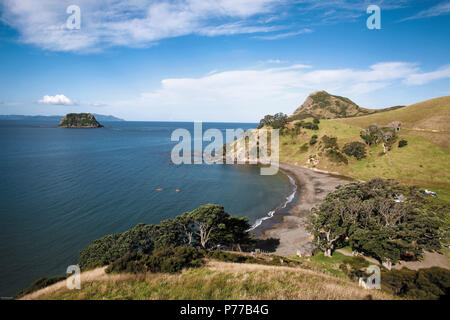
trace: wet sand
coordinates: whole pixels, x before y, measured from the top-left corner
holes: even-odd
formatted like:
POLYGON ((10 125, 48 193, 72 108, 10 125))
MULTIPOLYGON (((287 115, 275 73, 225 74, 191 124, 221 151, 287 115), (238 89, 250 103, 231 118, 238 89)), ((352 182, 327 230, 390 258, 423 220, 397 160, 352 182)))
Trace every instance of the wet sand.
POLYGON ((294 254, 306 244, 311 241, 310 237, 305 228, 306 222, 310 212, 311 208, 321 203, 328 193, 332 191, 339 185, 348 183, 353 180, 346 177, 320 172, 294 165, 284 163, 280 163, 280 170, 295 179, 298 187, 295 202, 290 205, 285 212, 273 218, 270 226, 262 225, 256 234, 259 240, 274 239, 268 242, 272 249, 261 247, 263 250, 272 251, 280 255, 289 256, 294 254), (274 241, 277 244, 273 245, 274 241))

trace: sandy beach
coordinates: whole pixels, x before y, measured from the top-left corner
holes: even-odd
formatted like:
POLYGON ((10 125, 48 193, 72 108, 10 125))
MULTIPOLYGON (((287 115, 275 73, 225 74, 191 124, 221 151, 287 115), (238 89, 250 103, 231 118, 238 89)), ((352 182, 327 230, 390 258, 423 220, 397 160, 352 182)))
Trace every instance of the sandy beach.
POLYGON ((297 250, 302 250, 303 246, 311 241, 310 236, 305 229, 305 225, 310 212, 311 208, 319 204, 325 198, 328 193, 332 191, 339 185, 348 183, 353 180, 349 178, 326 173, 290 164, 280 163, 280 170, 295 179, 298 187, 296 201, 288 209, 286 213, 278 218, 276 222, 267 229, 262 229, 258 238, 262 240, 272 239, 272 241, 268 241, 273 247, 271 251, 274 250, 276 254, 287 256, 296 254, 297 250))

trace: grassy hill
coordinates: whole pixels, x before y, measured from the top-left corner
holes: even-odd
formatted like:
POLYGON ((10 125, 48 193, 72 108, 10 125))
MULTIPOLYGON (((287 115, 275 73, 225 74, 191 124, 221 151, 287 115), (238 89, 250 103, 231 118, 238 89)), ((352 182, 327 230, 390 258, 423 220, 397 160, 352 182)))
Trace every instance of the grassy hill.
MULTIPOLYGON (((103 267, 82 273, 81 278, 82 290, 68 290, 65 286, 65 282, 58 283, 24 297, 23 299, 117 299, 190 299, 198 300, 211 299, 253 299, 257 300, 274 299, 396 299, 393 295, 384 291, 362 289, 356 281, 352 281, 345 277, 328 272, 317 270, 312 265, 308 265, 303 268, 254 264, 234 263, 211 260, 203 267, 187 269, 178 274, 151 273, 139 274, 106 274, 103 267)), ((339 271, 332 269, 332 262, 326 262, 334 272, 339 271)))
POLYGON ((336 95, 332 95, 327 92, 322 90, 310 94, 305 101, 299 108, 295 110, 293 114, 290 118, 292 120, 298 120, 313 117, 321 119, 330 119, 354 117, 377 113, 400 108, 400 106, 386 109, 370 109, 362 108, 348 98, 336 95))
POLYGON ((407 129, 437 132, 450 132, 450 96, 446 96, 418 103, 402 108, 394 110, 348 119, 344 119, 338 120, 344 123, 363 128, 375 123, 379 125, 386 125, 394 120, 402 122, 402 127, 407 129))
MULTIPOLYGON (((436 191, 440 199, 450 201, 450 130, 450 96, 425 101, 406 107, 368 115, 342 119, 320 120, 319 130, 311 130, 302 128, 299 134, 286 133, 280 137, 280 161, 334 172, 364 180, 378 177, 395 179, 410 185, 416 185, 436 191), (367 147, 367 157, 361 160, 346 156, 349 164, 337 163, 326 156, 322 136, 336 137, 339 150, 347 143, 354 141, 364 142, 360 136, 360 131, 373 124, 381 126, 389 124, 394 121, 402 122, 402 128, 398 133, 397 141, 404 139, 409 144, 405 147, 399 148, 397 143, 393 144, 391 150, 385 152, 382 144, 367 147), (311 137, 317 135, 317 144, 310 145, 311 137)), ((289 123, 287 127, 294 132, 296 120, 289 123)))

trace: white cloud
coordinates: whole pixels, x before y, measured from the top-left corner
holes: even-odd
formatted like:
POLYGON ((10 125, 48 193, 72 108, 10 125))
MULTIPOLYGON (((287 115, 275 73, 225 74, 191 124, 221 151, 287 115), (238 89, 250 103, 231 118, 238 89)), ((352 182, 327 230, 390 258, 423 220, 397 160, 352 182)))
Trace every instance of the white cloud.
POLYGON ((309 93, 318 90, 326 90, 332 93, 347 96, 357 101, 365 96, 378 90, 401 85, 422 85, 439 78, 450 77, 449 69, 442 69, 424 74, 416 64, 401 62, 385 62, 375 64, 365 69, 315 69, 310 66, 302 65, 254 70, 236 70, 210 74, 197 78, 163 79, 159 89, 141 94, 139 98, 128 101, 120 101, 117 106, 125 107, 130 117, 147 112, 155 119, 184 120, 191 121, 201 116, 203 120, 214 121, 250 121, 269 113, 280 111, 289 113, 304 100, 309 93))
POLYGON ((40 100, 38 102, 39 104, 43 104, 60 105, 76 105, 79 103, 75 100, 72 100, 62 94, 58 94, 54 96, 44 95, 44 97, 40 100))
POLYGON ((308 28, 304 28, 304 29, 296 31, 291 32, 279 33, 274 35, 258 36, 253 37, 255 38, 265 40, 275 40, 282 39, 295 36, 297 35, 311 33, 314 31, 308 28))
POLYGON ((422 85, 428 83, 432 81, 441 79, 450 78, 450 66, 446 66, 444 67, 432 72, 422 73, 418 73, 410 75, 404 80, 405 83, 409 85, 422 85))
POLYGON ((68 6, 74 4, 73 0, 20 0, 3 0, 1 6, 1 20, 19 31, 23 42, 35 45, 48 50, 63 51, 93 51, 105 46, 148 46, 161 39, 193 34, 211 36, 274 31, 276 27, 261 24, 252 20, 252 16, 269 14, 281 1, 273 0, 130 0, 126 1, 106 0, 93 1, 89 0, 79 0, 75 3, 81 8, 81 30, 69 30, 64 26, 69 15, 65 12, 68 6))
POLYGON ((421 11, 418 13, 410 17, 400 20, 400 22, 405 21, 419 19, 427 18, 450 14, 450 2, 448 1, 447 1, 443 3, 440 3, 426 10, 421 11))
POLYGON ((95 107, 103 107, 108 105, 104 103, 90 103, 87 105, 95 107))
POLYGON ((311 0, 129 0, 125 1, 109 0, 38 0, 1 0, 0 5, 0 20, 18 31, 22 42, 35 45, 46 50, 59 51, 87 52, 98 51, 106 47, 117 46, 140 47, 151 46, 163 39, 188 35, 217 36, 241 34, 255 34, 285 30, 277 35, 269 35, 273 39, 287 37, 309 32, 307 26, 354 21, 365 13, 365 8, 374 1, 382 6, 383 11, 402 7, 407 0, 394 0, 364 1, 356 4, 351 0, 327 0, 323 1, 311 0), (74 3, 81 8, 81 30, 68 30, 65 25, 69 16, 66 12, 66 8, 74 3), (305 29, 298 32, 299 26, 305 29))

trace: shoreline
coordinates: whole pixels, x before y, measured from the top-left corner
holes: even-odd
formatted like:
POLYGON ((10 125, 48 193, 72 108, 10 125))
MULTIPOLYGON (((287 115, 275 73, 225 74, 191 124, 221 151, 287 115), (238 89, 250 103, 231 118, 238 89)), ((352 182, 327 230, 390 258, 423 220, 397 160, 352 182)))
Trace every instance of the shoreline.
POLYGON ((259 241, 258 247, 263 250, 286 256, 295 255, 298 250, 306 253, 311 244, 310 235, 305 229, 308 216, 309 216, 311 208, 321 203, 328 193, 332 191, 339 185, 348 183, 356 180, 352 178, 290 164, 280 162, 280 171, 295 181, 296 185, 295 194, 292 200, 286 206, 276 209, 272 216, 267 216, 260 225, 251 230, 259 241))

